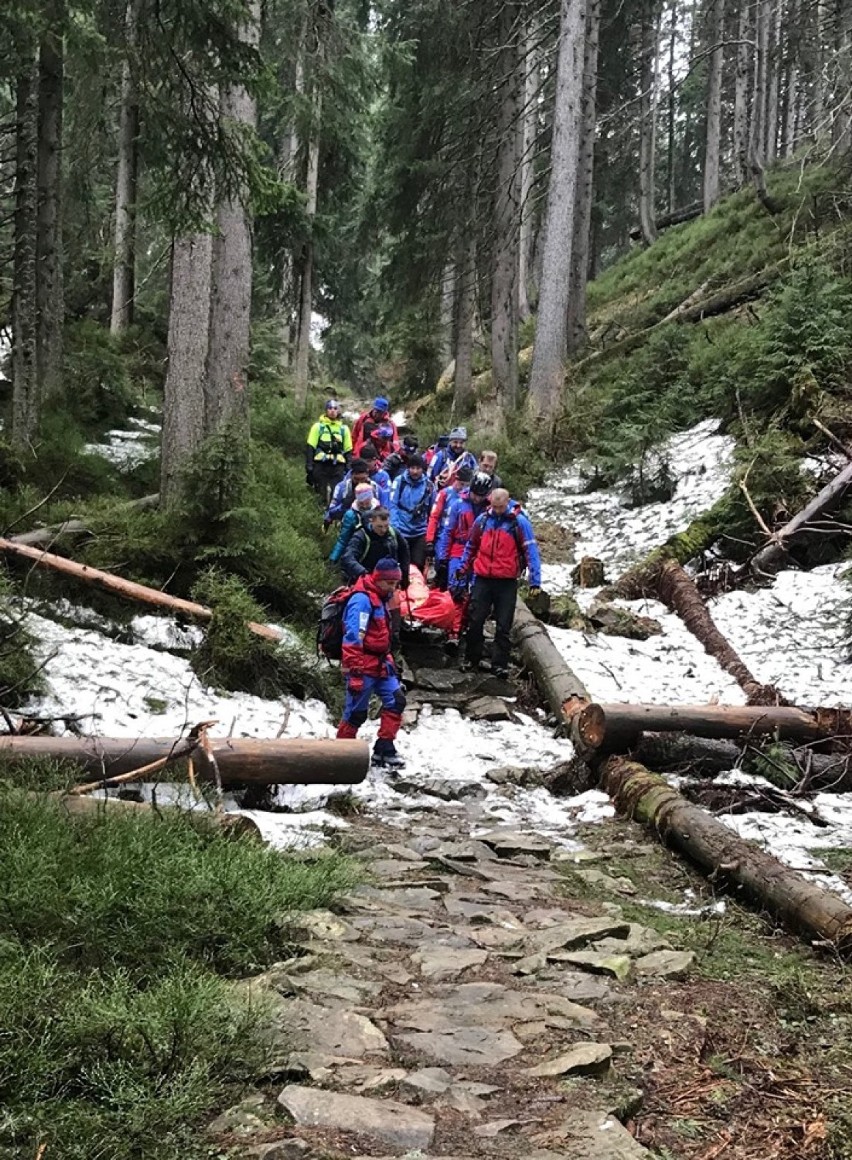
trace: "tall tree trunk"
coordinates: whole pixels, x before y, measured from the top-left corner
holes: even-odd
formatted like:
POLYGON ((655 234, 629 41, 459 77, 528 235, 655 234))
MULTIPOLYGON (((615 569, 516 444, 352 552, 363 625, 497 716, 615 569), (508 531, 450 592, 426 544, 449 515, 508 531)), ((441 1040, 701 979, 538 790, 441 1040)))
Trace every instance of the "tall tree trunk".
POLYGON ((577 200, 577 182, 582 120, 583 72, 586 20, 585 5, 578 0, 561 0, 550 180, 545 220, 543 267, 535 346, 529 386, 530 409, 537 414, 551 417, 558 409, 564 382, 564 367, 567 350, 568 303, 577 200))
POLYGON ((668 212, 673 214, 676 204, 675 157, 676 123, 676 97, 675 74, 677 35, 677 17, 678 13, 677 0, 671 0, 668 66, 668 88, 667 117, 668 121, 667 146, 667 194, 668 212))
POLYGON ((639 211, 641 235, 644 245, 650 245, 656 239, 655 212, 655 160, 656 128, 656 61, 658 48, 657 25, 654 0, 643 0, 641 34, 640 103, 639 211))
POLYGON ((539 29, 537 20, 533 19, 528 25, 524 53, 524 88, 522 122, 523 128, 521 154, 520 206, 521 210, 519 253, 519 318, 524 321, 531 316, 530 291, 534 236, 534 214, 533 199, 535 154, 539 125, 538 105, 540 84, 540 50, 538 45, 539 29))
MULTIPOLYGON (((249 417, 248 372, 252 286, 252 247, 251 224, 248 207, 248 190, 244 189, 233 197, 218 203, 216 221, 217 229, 213 239, 209 331, 205 384, 205 436, 215 433, 227 424, 239 427, 241 436, 247 438, 249 417)), ((254 99, 243 86, 232 85, 222 91, 220 106, 223 122, 251 131, 256 125, 256 111, 254 99)), ((250 0, 249 23, 240 30, 241 40, 250 45, 258 44, 260 29, 260 0, 250 0)))
MULTIPOLYGON (((696 119, 693 110, 693 102, 687 101, 684 113, 683 142, 681 150, 680 183, 675 202, 687 203, 694 200, 694 176, 692 166, 693 126, 696 119)), ((697 0, 693 0, 689 11, 689 42, 687 60, 691 61, 695 60, 697 37, 697 21, 696 12, 697 0)))
POLYGON ((519 294, 518 282, 521 208, 520 199, 519 133, 520 97, 522 82, 522 56, 519 43, 520 6, 517 0, 503 0, 498 21, 499 48, 495 56, 495 64, 500 81, 498 88, 496 183, 494 207, 491 307, 491 346, 493 382, 497 400, 497 422, 503 425, 506 413, 516 409, 519 383, 518 352, 519 294))
POLYGON ((38 69, 34 52, 31 66, 18 77, 16 88, 16 147, 13 277, 11 313, 12 331, 12 439, 17 445, 26 444, 35 432, 40 416, 39 384, 37 370, 37 306, 36 273, 38 194, 37 170, 38 160, 38 69))
POLYGON ((315 77, 312 102, 312 122, 309 141, 306 186, 306 214, 310 235, 304 247, 302 260, 298 330, 294 374, 295 398, 298 406, 305 406, 309 382, 310 330, 313 302, 314 245, 312 236, 317 207, 320 151, 320 134, 322 95, 319 79, 315 77))
POLYGON ((137 27, 141 0, 128 0, 125 16, 125 57, 122 69, 121 96, 118 135, 118 159, 115 200, 113 287, 110 330, 114 334, 119 334, 132 324, 135 289, 135 238, 138 173, 138 152, 139 110, 132 59, 137 43, 137 27))
POLYGON ((600 21, 600 0, 587 0, 583 66, 583 78, 576 206, 571 257, 567 327, 567 347, 569 353, 574 353, 586 342, 586 291, 590 265, 591 225, 594 185, 597 79, 600 21))
POLYGON ((835 39, 837 82, 835 99, 837 103, 832 125, 832 140, 837 152, 841 154, 848 153, 852 147, 852 2, 848 0, 835 0, 835 39))
POLYGON ((788 0, 785 25, 788 31, 785 67, 784 117, 782 129, 782 152, 785 157, 789 157, 794 151, 797 143, 798 128, 800 46, 802 33, 797 0, 788 0))
POLYGON ((42 406, 61 394, 64 314, 64 301, 62 259, 61 177, 64 70, 64 51, 62 27, 64 12, 62 3, 56 3, 50 10, 52 27, 43 34, 39 50, 37 182, 38 186, 36 303, 37 309, 37 375, 42 406))
POLYGON ((448 365, 453 356, 455 303, 457 288, 457 271, 455 266, 452 262, 448 262, 443 271, 441 283, 439 318, 440 318, 439 349, 439 359, 442 369, 448 365))
POLYGON ((777 156, 777 143, 779 116, 780 73, 781 67, 781 0, 772 3, 769 28, 769 49, 767 63, 766 132, 764 157, 767 165, 773 165, 777 156))
POLYGON ((722 83, 724 52, 722 44, 724 19, 724 0, 711 0, 708 34, 711 48, 708 65, 707 103, 703 190, 704 213, 708 213, 719 198, 720 186, 720 162, 722 83))
MULTIPOLYGON (((289 248, 283 260, 279 298, 279 304, 282 362, 284 367, 290 366, 294 359, 294 321, 297 316, 295 306, 295 296, 297 280, 296 256, 289 248)), ((279 174, 282 179, 296 185, 300 184, 299 164, 299 128, 295 109, 292 118, 283 135, 279 159, 279 174)), ((296 53, 293 80, 293 91, 296 107, 302 98, 305 88, 305 51, 307 32, 307 10, 302 19, 296 53)))
POLYGON ((766 189, 764 144, 766 139, 766 124, 768 97, 768 63, 769 35, 771 20, 771 0, 756 0, 755 13, 755 41, 756 45, 754 75, 754 84, 749 139, 748 164, 754 186, 761 203, 769 209, 773 208, 766 189))
POLYGON ((735 177, 738 189, 746 183, 748 174, 747 163, 749 133, 748 104, 750 65, 752 55, 748 41, 749 35, 749 6, 746 0, 741 0, 738 15, 734 104, 733 136, 734 166, 735 177))
POLYGON ((825 115, 827 100, 826 40, 825 35, 826 23, 826 0, 815 0, 810 9, 812 20, 809 31, 811 65, 813 80, 813 135, 816 140, 824 130, 823 119, 825 115))
POLYGON ((174 503, 181 494, 181 473, 189 457, 200 447, 205 431, 205 380, 208 345, 213 244, 211 234, 198 234, 174 240, 172 250, 167 372, 164 389, 160 495, 163 506, 174 503))
POLYGON ((473 402, 473 330, 475 303, 476 269, 476 249, 474 235, 471 229, 465 242, 458 246, 456 292, 454 399, 453 408, 455 417, 460 418, 471 412, 473 402))

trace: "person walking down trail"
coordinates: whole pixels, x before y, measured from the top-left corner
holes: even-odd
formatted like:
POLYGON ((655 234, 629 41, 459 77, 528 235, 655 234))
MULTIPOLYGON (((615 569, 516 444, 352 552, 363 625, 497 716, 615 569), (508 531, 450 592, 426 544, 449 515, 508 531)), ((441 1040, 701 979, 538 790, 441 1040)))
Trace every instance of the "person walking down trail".
POLYGON ((424 571, 427 554, 426 548, 428 520, 435 496, 435 484, 425 476, 425 465, 421 456, 413 455, 406 470, 394 480, 391 491, 390 513, 391 525, 407 542, 412 563, 424 571))
POLYGON ((329 496, 343 477, 352 454, 353 442, 349 427, 341 419, 340 403, 330 398, 325 404, 324 413, 310 428, 306 442, 306 483, 315 489, 325 503, 329 503, 329 496))
POLYGON ((344 513, 336 542, 329 556, 330 563, 340 563, 346 548, 355 532, 362 527, 368 527, 373 512, 379 505, 372 486, 368 483, 356 484, 354 504, 344 513))
POLYGON ((389 604, 401 579, 401 571, 395 558, 381 558, 369 573, 359 579, 346 603, 343 615, 342 667, 346 685, 345 704, 336 737, 353 739, 367 719, 371 697, 375 694, 381 702, 379 729, 372 756, 372 766, 401 770, 405 763, 396 750, 395 741, 401 725, 406 700, 391 652, 391 631, 389 604))
POLYGON ((438 543, 440 535, 451 515, 453 504, 461 495, 467 491, 474 474, 470 468, 462 467, 456 472, 453 482, 438 492, 429 517, 426 535, 426 547, 427 561, 434 558, 435 566, 435 586, 441 591, 446 591, 448 586, 448 558, 438 554, 438 543))
POLYGON ((436 455, 448 448, 450 435, 446 434, 438 437, 435 443, 429 446, 424 453, 424 458, 427 468, 431 470, 431 466, 434 461, 436 455))
POLYGON ((468 576, 461 576, 462 559, 476 521, 487 509, 492 491, 491 478, 483 473, 475 473, 468 489, 464 491, 453 501, 438 542, 437 553, 448 560, 448 588, 452 592, 457 608, 456 618, 445 645, 448 652, 456 652, 468 613, 470 581, 468 576))
MULTIPOLYGON (((401 577, 400 587, 405 590, 409 587, 410 567, 410 556, 407 541, 390 526, 390 514, 386 508, 378 507, 373 510, 370 520, 365 526, 355 531, 344 552, 340 563, 346 582, 353 583, 372 571, 381 559, 393 559, 399 564, 401 577)), ((401 614, 399 594, 395 592, 388 605, 391 621, 391 652, 398 656, 401 634, 401 614)))
POLYGON ((473 577, 466 640, 466 657, 463 668, 477 670, 481 664, 485 623, 492 609, 497 623, 491 669, 494 676, 507 677, 510 652, 510 635, 517 597, 518 578, 526 568, 532 596, 540 593, 541 573, 540 557, 532 526, 520 504, 513 500, 505 489, 497 489, 492 493, 490 507, 474 522, 457 576, 463 583, 471 573, 473 577))
POLYGON ((467 431, 465 427, 457 427, 450 432, 448 446, 444 449, 436 453, 429 467, 429 477, 440 486, 445 486, 452 481, 453 476, 460 467, 466 466, 475 471, 477 467, 476 457, 466 449, 467 431))
POLYGON ((380 460, 371 442, 364 447, 360 457, 366 462, 369 472, 369 480, 375 489, 381 506, 389 506, 391 485, 391 479, 380 460))
POLYGON ((394 446, 398 445, 398 434, 396 426, 390 416, 390 408, 389 399, 382 397, 376 397, 370 409, 362 413, 355 422, 352 433, 353 444, 356 448, 365 443, 370 431, 364 432, 365 424, 369 422, 374 426, 387 425, 391 430, 391 438, 394 446))
POLYGON ((402 441, 402 448, 385 458, 382 465, 392 481, 409 465, 411 456, 417 453, 418 447, 418 441, 415 435, 405 435, 402 441))
POLYGON ((380 500, 379 489, 372 481, 370 477, 368 464, 363 460, 355 458, 350 461, 349 471, 335 488, 331 501, 325 513, 323 522, 324 530, 328 530, 332 523, 341 519, 354 503, 356 487, 361 484, 369 484, 377 500, 380 500))
POLYGON ((498 489, 503 487, 503 481, 496 471, 498 459, 497 453, 490 450, 485 450, 480 453, 478 466, 478 470, 483 472, 491 477, 493 489, 498 489))

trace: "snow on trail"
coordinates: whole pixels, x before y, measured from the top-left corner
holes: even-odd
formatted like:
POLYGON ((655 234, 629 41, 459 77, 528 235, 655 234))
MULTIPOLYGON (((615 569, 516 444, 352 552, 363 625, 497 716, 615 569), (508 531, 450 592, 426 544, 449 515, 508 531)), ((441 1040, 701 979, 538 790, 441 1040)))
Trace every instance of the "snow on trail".
MULTIPOLYGON (((53 713, 96 713, 95 731, 104 736, 176 735, 201 719, 218 718, 213 735, 333 737, 335 726, 322 703, 285 697, 275 701, 206 688, 191 670, 185 652, 201 637, 198 628, 180 628, 169 617, 139 616, 132 623, 135 644, 118 643, 103 635, 101 618, 75 611, 84 626, 70 629, 39 615, 32 624, 41 641, 49 692, 38 701, 37 709, 53 713)), ((832 565, 808 573, 782 572, 771 588, 755 593, 732 592, 711 602, 712 616, 760 680, 775 682, 785 694, 804 704, 838 705, 852 702, 852 669, 841 646, 848 589, 838 580, 843 566, 832 565)), ((571 799, 556 799, 545 791, 491 786, 485 775, 498 764, 549 766, 570 756, 570 747, 537 720, 519 713, 517 722, 473 723, 450 710, 422 713, 417 725, 400 737, 409 776, 475 782, 489 787, 483 807, 490 822, 536 830, 570 851, 576 848, 576 824, 613 816, 607 796, 594 790, 571 799)), ((729 484, 734 440, 717 433, 718 424, 708 421, 669 439, 661 449, 677 481, 672 501, 629 508, 616 488, 582 495, 583 479, 578 469, 562 469, 530 496, 530 514, 574 529, 577 559, 589 553, 604 560, 611 579, 714 504, 729 484)), ((624 604, 661 622, 663 634, 644 642, 551 628, 557 648, 599 701, 699 702, 744 703, 744 694, 668 609, 650 600, 624 604)), ((722 820, 744 836, 755 838, 793 867, 810 870, 824 883, 842 892, 846 888, 818 862, 818 847, 852 845, 852 795, 818 795, 815 806, 832 825, 817 829, 803 817, 766 814, 723 816, 722 820)), ((320 845, 325 832, 348 824, 324 808, 333 786, 281 787, 277 803, 295 813, 248 812, 271 843, 279 847, 320 845)), ((431 797, 398 794, 384 773, 371 773, 362 785, 344 789, 392 824, 408 826, 410 812, 451 810, 456 805, 431 797)), ((571 563, 544 566, 544 584, 552 593, 571 589, 571 563)), ((575 593, 583 607, 595 597, 593 590, 575 593)), ((372 743, 378 726, 372 721, 361 732, 372 743)), ((160 785, 158 798, 175 791, 160 785)))

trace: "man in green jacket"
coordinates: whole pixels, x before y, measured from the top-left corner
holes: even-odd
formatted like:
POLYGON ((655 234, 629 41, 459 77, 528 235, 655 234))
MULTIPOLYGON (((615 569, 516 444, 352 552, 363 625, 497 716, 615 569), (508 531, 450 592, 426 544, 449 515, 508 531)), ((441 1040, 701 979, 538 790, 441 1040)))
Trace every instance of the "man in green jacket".
POLYGON ((352 452, 352 438, 350 428, 340 419, 340 405, 337 400, 331 399, 325 403, 324 413, 310 429, 306 444, 306 484, 314 488, 326 505, 337 483, 343 478, 352 452))

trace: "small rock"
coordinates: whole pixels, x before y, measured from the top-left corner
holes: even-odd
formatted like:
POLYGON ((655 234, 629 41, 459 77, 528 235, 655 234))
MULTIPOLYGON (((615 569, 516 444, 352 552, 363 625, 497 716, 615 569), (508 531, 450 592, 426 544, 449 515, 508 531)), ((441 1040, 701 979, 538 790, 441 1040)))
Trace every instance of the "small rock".
POLYGON ((315 911, 292 912, 284 914, 277 919, 277 925, 284 930, 293 941, 357 941, 360 936, 352 927, 330 911, 314 910, 315 911))
POLYGON ((448 779, 415 779, 399 778, 393 782, 393 788, 401 793, 422 794, 446 801, 453 801, 466 799, 481 800, 487 796, 487 790, 479 783, 448 779))
POLYGON ((439 693, 448 693, 468 683, 469 678, 466 674, 455 669, 441 670, 424 668, 417 671, 412 687, 424 689, 439 693))
POLYGON ((492 1138, 512 1127, 519 1125, 521 1121, 514 1119, 503 1119, 499 1120, 495 1120, 474 1128, 474 1134, 481 1138, 492 1138))
POLYGON ((400 1093, 406 1097, 412 1097, 419 1100, 425 1095, 440 1095, 449 1090, 453 1083, 453 1077, 443 1068, 436 1067, 432 1068, 424 1068, 408 1074, 400 1084, 400 1093))
POLYGON ((253 1146, 243 1150, 240 1154, 240 1160, 293 1160, 308 1160, 312 1153, 308 1144, 303 1140, 296 1138, 291 1138, 253 1146))
POLYGON ((612 1057, 612 1049, 608 1044, 594 1043, 583 1043, 575 1046, 552 1060, 546 1061, 533 1068, 525 1069, 528 1075, 543 1077, 553 1077, 565 1075, 598 1075, 608 1070, 612 1057))
POLYGON ((628 955, 608 955, 590 951, 579 951, 577 952, 558 952, 558 960, 578 966, 593 973, 608 975, 620 980, 625 980, 629 976, 632 966, 632 961, 628 955))
POLYGON ((510 858, 527 854, 542 860, 549 860, 551 853, 551 847, 545 840, 536 835, 520 833, 516 831, 494 830, 478 836, 480 840, 493 849, 500 858, 510 858))
POLYGON ((252 1136, 269 1128, 269 1121, 263 1119, 258 1113, 263 1110, 265 1099, 262 1094, 258 1093, 249 1096, 222 1113, 209 1123, 207 1129, 211 1134, 218 1135, 227 1133, 242 1137, 252 1136))
POLYGON ((688 971, 695 959, 695 952, 685 951, 659 950, 646 955, 635 962, 637 975, 675 979, 683 977, 688 971))
POLYGON ((427 1148, 434 1137, 435 1123, 432 1116, 395 1101, 378 1100, 292 1085, 284 1089, 278 1097, 279 1102, 298 1124, 305 1126, 327 1128, 372 1136, 398 1148, 415 1150, 427 1148))
POLYGON ((607 918, 579 918, 561 922, 554 926, 544 928, 531 934, 526 941, 526 947, 532 955, 544 950, 549 955, 554 951, 578 948, 606 937, 624 938, 629 934, 629 924, 607 918))
POLYGON ((590 885, 598 886, 607 891, 629 895, 636 895, 636 888, 629 878, 625 877, 615 878, 596 868, 574 870, 575 875, 590 885))
POLYGON ((359 1092, 376 1091, 389 1086, 398 1084, 405 1079, 407 1072, 402 1068, 380 1068, 363 1065, 345 1065, 335 1068, 333 1075, 334 1081, 341 1086, 355 1089, 359 1092))
POLYGON ((564 1156, 566 1160, 579 1160, 586 1157, 596 1160, 650 1160, 651 1155, 645 1148, 638 1144, 621 1123, 604 1111, 588 1111, 573 1109, 561 1128, 548 1134, 562 1140, 558 1154, 564 1156))
POLYGON ((465 706, 464 715, 475 721, 511 721, 511 713, 505 702, 495 697, 477 697, 465 706))

